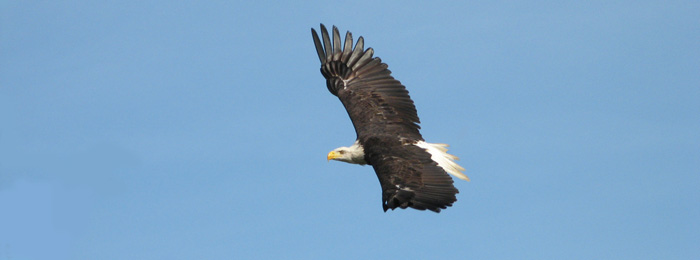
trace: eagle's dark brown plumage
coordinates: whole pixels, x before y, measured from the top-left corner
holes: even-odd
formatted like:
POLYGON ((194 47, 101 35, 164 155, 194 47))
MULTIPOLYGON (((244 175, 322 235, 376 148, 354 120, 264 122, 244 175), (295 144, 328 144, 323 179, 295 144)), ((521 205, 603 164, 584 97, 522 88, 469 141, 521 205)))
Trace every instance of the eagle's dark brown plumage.
MULTIPOLYGON (((405 87, 397 80, 392 77, 387 65, 377 57, 373 57, 373 48, 364 49, 364 39, 360 36, 354 48, 352 34, 348 31, 342 44, 338 29, 334 26, 332 32, 332 39, 325 27, 321 23, 321 39, 313 28, 312 35, 321 65, 321 72, 325 78, 328 90, 339 98, 351 119, 357 134, 357 141, 364 152, 364 162, 373 166, 382 187, 383 209, 409 208, 439 212, 455 202, 458 191, 453 185, 453 180, 446 172, 444 166, 433 160, 437 155, 425 148, 425 143, 419 131, 419 120, 416 109, 405 87)), ((458 169, 464 169, 455 164, 458 169)), ((447 161, 452 162, 453 157, 447 161)))

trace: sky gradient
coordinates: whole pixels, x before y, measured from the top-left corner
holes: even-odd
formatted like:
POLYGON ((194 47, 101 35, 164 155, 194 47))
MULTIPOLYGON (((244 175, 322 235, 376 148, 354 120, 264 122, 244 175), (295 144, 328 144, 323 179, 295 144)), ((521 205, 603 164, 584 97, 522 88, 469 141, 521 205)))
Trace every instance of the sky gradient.
POLYGON ((95 3, 60 1, 27 2, 1 1, 0 10, 0 259, 599 259, 700 259, 700 3, 696 1, 590 1, 583 3, 536 1, 471 1, 439 4, 427 2, 244 2, 102 1, 95 3), (340 102, 326 90, 310 32, 321 23, 360 35, 408 89, 420 115, 423 135, 428 142, 448 143, 472 181, 455 180, 458 202, 439 214, 413 210, 381 211, 381 188, 371 167, 326 161, 327 151, 354 143, 355 132, 340 102))

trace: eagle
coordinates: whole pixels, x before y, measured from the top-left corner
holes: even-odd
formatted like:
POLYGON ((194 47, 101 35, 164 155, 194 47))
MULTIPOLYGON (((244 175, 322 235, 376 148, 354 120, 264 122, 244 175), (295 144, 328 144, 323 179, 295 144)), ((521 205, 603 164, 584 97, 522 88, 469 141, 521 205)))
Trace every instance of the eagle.
POLYGON ((321 24, 321 39, 313 28, 311 30, 314 43, 321 65, 320 71, 325 78, 327 89, 341 100, 353 124, 357 135, 356 141, 350 147, 340 147, 328 153, 327 159, 362 165, 371 165, 379 180, 382 190, 382 203, 384 212, 398 208, 405 209, 429 210, 437 213, 453 204, 459 191, 453 186, 453 180, 448 174, 467 181, 470 179, 463 173, 464 169, 455 162, 458 158, 447 153, 447 144, 425 142, 420 132, 419 119, 416 108, 405 87, 392 76, 387 64, 383 63, 379 57, 373 57, 374 50, 370 48, 364 49, 364 37, 359 37, 354 47, 352 34, 348 31, 342 44, 338 28, 333 26, 331 38, 325 26, 321 24))

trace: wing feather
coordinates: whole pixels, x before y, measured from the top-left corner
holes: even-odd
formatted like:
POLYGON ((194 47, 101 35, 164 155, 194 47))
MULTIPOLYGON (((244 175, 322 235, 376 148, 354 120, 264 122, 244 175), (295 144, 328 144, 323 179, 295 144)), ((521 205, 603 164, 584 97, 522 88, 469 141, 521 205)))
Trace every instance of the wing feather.
POLYGON ((333 60, 340 60, 340 58, 342 55, 341 49, 340 48, 340 36, 338 30, 336 26, 333 26, 333 60))
POLYGON ((323 62, 327 62, 329 60, 330 56, 328 56, 328 54, 332 54, 331 50, 328 48, 331 48, 330 38, 329 37, 328 32, 326 28, 322 23, 321 25, 321 31, 323 40, 324 48, 325 46, 326 59, 327 60, 323 62))
POLYGON ((352 53, 350 57, 347 62, 347 66, 352 68, 354 65, 362 55, 364 46, 364 37, 360 36, 352 53))
POLYGON ((372 60, 373 50, 372 48, 368 48, 354 65, 351 67, 353 71, 354 71, 361 67, 365 65, 372 60))
POLYGON ((324 50, 320 40, 315 30, 313 28, 312 30, 312 34, 315 46, 319 59, 322 64, 324 64, 326 59, 324 50))
POLYGON ((345 63, 349 60, 351 52, 353 51, 352 48, 352 42, 353 42, 352 38, 352 34, 348 31, 349 32, 346 32, 344 47, 343 52, 341 57, 341 61, 345 63))

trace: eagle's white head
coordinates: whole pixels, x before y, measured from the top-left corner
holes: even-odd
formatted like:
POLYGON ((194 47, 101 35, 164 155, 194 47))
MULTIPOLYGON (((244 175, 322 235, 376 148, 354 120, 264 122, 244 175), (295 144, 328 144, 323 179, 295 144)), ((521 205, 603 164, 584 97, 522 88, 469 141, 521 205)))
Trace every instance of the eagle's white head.
POLYGON ((328 153, 327 158, 329 160, 335 160, 355 164, 365 165, 367 163, 364 158, 365 155, 363 147, 356 141, 352 146, 348 147, 339 147, 328 153))

